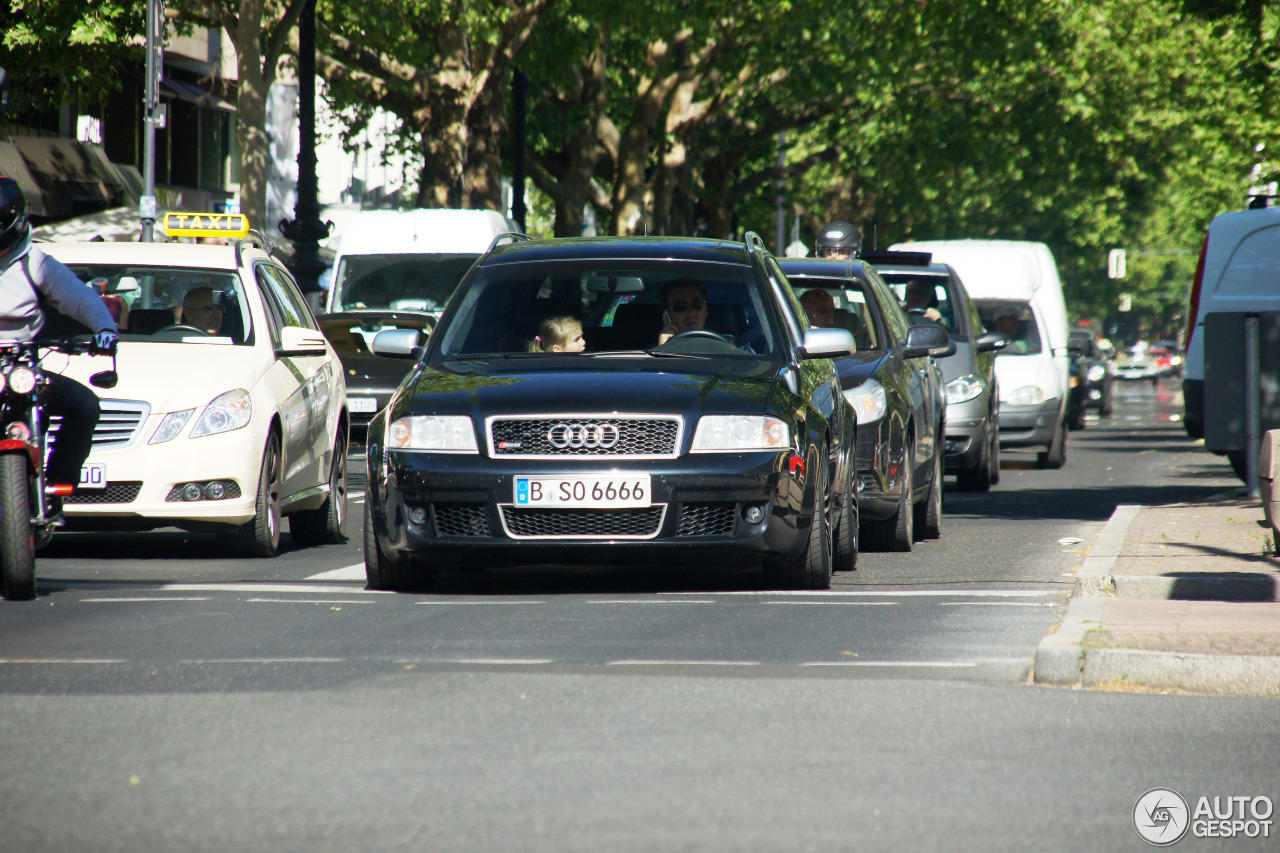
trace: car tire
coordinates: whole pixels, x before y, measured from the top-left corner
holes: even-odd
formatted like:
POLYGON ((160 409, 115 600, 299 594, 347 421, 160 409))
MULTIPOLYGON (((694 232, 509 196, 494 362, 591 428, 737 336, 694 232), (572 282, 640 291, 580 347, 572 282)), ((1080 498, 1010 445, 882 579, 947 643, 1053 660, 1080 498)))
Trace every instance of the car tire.
POLYGON ((1082 403, 1080 406, 1069 413, 1068 420, 1068 425, 1069 429, 1076 431, 1082 430, 1086 428, 1085 407, 1082 403))
POLYGON ((984 437, 984 441, 977 462, 973 468, 957 472, 957 485, 960 491, 969 492, 988 492, 992 484, 992 467, 991 462, 992 442, 984 437))
POLYGON ((7 600, 30 600, 36 598, 35 554, 30 505, 31 490, 26 457, 18 452, 8 452, 0 456, 0 568, 3 596, 7 600))
POLYGON ((871 541, 876 550, 902 552, 911 552, 914 538, 913 484, 914 456, 910 442, 907 449, 903 488, 896 511, 890 518, 875 522, 868 526, 866 539, 871 541))
POLYGON ((243 557, 274 557, 278 552, 282 528, 281 502, 283 474, 281 440, 277 433, 271 432, 263 454, 255 506, 255 518, 238 528, 233 537, 233 549, 243 557))
POLYGON ((1114 387, 1112 383, 1108 383, 1104 388, 1099 410, 1100 416, 1109 416, 1113 414, 1114 408, 1114 387))
POLYGON ((806 545, 795 558, 776 555, 767 557, 763 567, 765 584, 772 589, 795 590, 825 590, 830 588, 832 572, 832 550, 828 520, 824 506, 825 484, 820 481, 815 493, 813 513, 810 520, 806 545))
POLYGON ((860 546, 860 527, 854 476, 851 472, 846 484, 844 499, 834 535, 834 561, 832 567, 833 572, 856 570, 860 546))
POLYGON ((1057 427, 1048 449, 1037 454, 1037 467, 1041 469, 1049 469, 1056 470, 1062 468, 1066 460, 1066 454, 1067 430, 1064 423, 1060 422, 1057 427))
POLYGON ((929 489, 925 501, 915 507, 914 525, 922 539, 937 539, 941 537, 942 529, 942 509, 943 473, 941 457, 935 450, 933 468, 929 489))
POLYGON ((347 448, 344 436, 340 434, 335 441, 329 479, 329 496, 321 507, 313 510, 300 511, 289 516, 291 536, 296 545, 307 546, 326 544, 340 544, 346 541, 347 459, 347 448))
POLYGON ((367 584, 370 590, 405 592, 428 591, 434 587, 437 577, 436 572, 415 567, 410 561, 391 557, 382 552, 374 530, 373 511, 366 498, 363 531, 363 545, 367 584))
POLYGON ((1001 477, 1001 452, 998 431, 998 416, 994 412, 991 418, 991 429, 989 454, 990 474, 990 484, 994 486, 999 484, 1001 477))

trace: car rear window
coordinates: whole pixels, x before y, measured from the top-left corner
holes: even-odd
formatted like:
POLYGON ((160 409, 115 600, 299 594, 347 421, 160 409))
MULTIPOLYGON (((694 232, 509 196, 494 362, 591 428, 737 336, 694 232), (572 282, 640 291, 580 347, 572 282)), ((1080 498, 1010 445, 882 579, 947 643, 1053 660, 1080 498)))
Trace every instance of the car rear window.
POLYGON ((465 295, 432 336, 440 341, 435 356, 450 357, 493 354, 506 355, 528 354, 545 320, 567 317, 580 323, 587 353, 651 350, 658 345, 658 336, 664 324, 664 308, 659 300, 664 284, 695 282, 706 292, 706 330, 721 336, 733 346, 725 346, 723 355, 772 356, 779 348, 774 312, 752 267, 716 263, 616 262, 584 261, 499 265, 479 270, 466 287, 465 295))
POLYGON ((334 291, 333 312, 368 309, 399 310, 414 310, 438 314, 444 307, 460 281, 480 255, 474 254, 388 254, 384 255, 348 255, 341 258, 334 276, 334 291))

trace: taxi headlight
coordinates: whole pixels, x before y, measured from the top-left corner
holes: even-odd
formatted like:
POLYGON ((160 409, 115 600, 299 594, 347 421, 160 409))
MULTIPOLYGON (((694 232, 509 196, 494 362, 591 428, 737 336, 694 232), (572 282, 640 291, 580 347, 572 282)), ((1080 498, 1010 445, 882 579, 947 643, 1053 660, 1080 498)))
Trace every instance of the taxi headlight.
POLYGON ((163 443, 171 440, 178 435, 194 413, 195 409, 182 410, 166 414, 154 432, 148 443, 153 444, 163 443))
POLYGON ((18 394, 29 394, 34 390, 36 383, 36 374, 30 369, 26 367, 17 367, 9 373, 8 382, 11 391, 18 394))
POLYGON ((248 425, 252 417, 252 406, 249 393, 241 388, 220 395, 208 404, 197 421, 190 434, 192 438, 222 433, 242 428, 248 425))
POLYGON ((449 416, 436 415, 402 417, 392 422, 387 434, 387 450, 419 450, 461 453, 479 453, 472 420, 469 416, 449 416))
POLYGON ((985 383, 977 376, 970 374, 952 380, 945 385, 947 405, 963 403, 974 399, 981 395, 985 389, 985 383))
POLYGON ((777 418, 760 416, 706 415, 699 419, 691 449, 693 453, 734 451, 785 450, 790 446, 789 430, 786 424, 777 418))
POLYGON ((1013 391, 1003 402, 1009 405, 1038 405, 1044 403, 1045 397, 1043 390, 1038 386, 1031 385, 1021 387, 1013 391))
POLYGON ((885 390, 879 382, 873 379, 869 379, 860 385, 843 391, 843 395, 853 406, 857 414, 857 421, 859 425, 865 425, 873 423, 884 417, 887 411, 887 398, 885 390))
POLYGON ((1106 373, 1106 367, 1100 364, 1094 364, 1088 368, 1086 375, 1087 381, 1094 383, 1104 380, 1106 373))

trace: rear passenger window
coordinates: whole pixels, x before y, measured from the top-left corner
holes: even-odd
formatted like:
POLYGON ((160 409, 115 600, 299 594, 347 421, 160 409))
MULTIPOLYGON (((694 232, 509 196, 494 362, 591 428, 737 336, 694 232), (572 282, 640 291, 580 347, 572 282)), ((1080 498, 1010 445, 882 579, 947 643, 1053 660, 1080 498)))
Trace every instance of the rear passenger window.
POLYGON ((1216 292, 1226 296, 1252 296, 1274 291, 1276 278, 1280 273, 1280 226, 1269 226, 1250 235, 1240 242, 1233 254, 1217 285, 1216 292))

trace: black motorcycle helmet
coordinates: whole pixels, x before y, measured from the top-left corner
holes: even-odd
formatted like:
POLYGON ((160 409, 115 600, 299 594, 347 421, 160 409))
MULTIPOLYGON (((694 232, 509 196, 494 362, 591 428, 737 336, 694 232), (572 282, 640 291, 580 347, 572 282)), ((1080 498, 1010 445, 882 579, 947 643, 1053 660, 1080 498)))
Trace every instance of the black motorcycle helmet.
POLYGON ((856 257, 860 253, 862 245, 862 236, 860 231, 853 223, 846 221, 834 221, 823 227, 816 241, 816 254, 820 257, 856 257))
POLYGON ((28 237, 30 230, 27 201, 18 183, 11 178, 0 176, 0 257, 4 256, 28 237))

